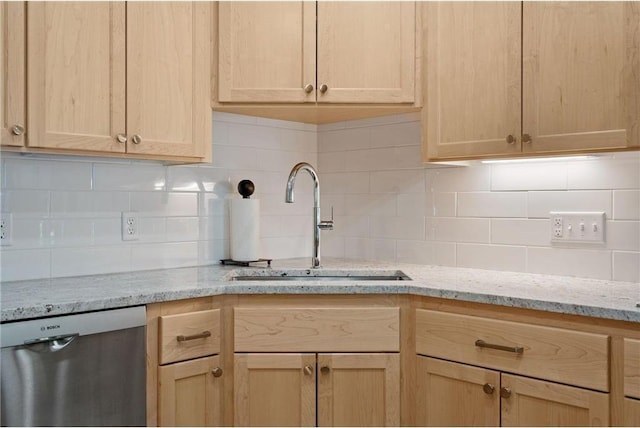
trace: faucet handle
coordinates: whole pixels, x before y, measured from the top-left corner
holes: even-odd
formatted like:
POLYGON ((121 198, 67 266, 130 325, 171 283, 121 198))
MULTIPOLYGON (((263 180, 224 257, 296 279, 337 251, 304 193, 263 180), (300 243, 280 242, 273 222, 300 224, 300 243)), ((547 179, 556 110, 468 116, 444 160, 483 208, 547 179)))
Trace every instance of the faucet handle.
POLYGON ((331 220, 325 221, 320 221, 319 225, 318 226, 320 230, 333 230, 334 220, 334 209, 332 205, 331 212, 331 220))

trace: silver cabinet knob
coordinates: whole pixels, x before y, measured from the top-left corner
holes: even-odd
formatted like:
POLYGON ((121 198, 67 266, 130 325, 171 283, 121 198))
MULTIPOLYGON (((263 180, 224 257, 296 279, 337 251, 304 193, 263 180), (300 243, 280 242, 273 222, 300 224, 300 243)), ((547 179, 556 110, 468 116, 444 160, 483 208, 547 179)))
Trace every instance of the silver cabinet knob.
POLYGON ((487 394, 492 395, 495 390, 495 386, 489 383, 485 383, 483 386, 483 391, 487 394))
POLYGON ((136 134, 132 136, 132 142, 135 144, 140 144, 142 140, 140 135, 136 134))
POLYGON ((522 137, 522 142, 527 144, 531 144, 532 143, 532 139, 530 135, 528 134, 523 134, 522 137))
POLYGON ((127 136, 121 133, 119 134, 117 134, 116 138, 118 142, 123 144, 126 143, 127 139, 127 136))
POLYGON ((312 84, 307 84, 304 88, 305 93, 309 94, 310 93, 313 91, 314 87, 312 84))
POLYGON ((515 144, 517 140, 518 139, 513 136, 511 134, 506 137, 506 142, 509 144, 515 144))
POLYGON ((503 398, 508 399, 511 395, 511 391, 509 387, 502 387, 500 390, 500 396, 503 398))
POLYGON ((19 136, 23 134, 24 134, 25 130, 24 126, 17 124, 13 126, 11 131, 14 135, 19 136))
POLYGON ((308 365, 306 366, 305 366, 303 370, 305 375, 311 375, 313 374, 313 370, 312 366, 308 365))
POLYGON ((223 370, 219 367, 215 367, 212 371, 213 376, 217 378, 223 375, 223 370))
POLYGON ((323 93, 327 92, 328 88, 329 87, 325 84, 321 84, 319 88, 320 92, 323 93))

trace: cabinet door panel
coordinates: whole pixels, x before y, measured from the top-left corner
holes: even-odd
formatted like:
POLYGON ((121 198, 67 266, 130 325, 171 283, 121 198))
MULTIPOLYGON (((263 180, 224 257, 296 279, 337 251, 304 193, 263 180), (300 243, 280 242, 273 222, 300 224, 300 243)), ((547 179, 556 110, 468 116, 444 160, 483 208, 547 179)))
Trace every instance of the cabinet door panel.
POLYGON ((315 102, 315 80, 316 53, 315 38, 315 2, 294 2, 220 2, 218 23, 219 33, 219 61, 218 102, 315 102), (308 93, 303 90, 306 84, 312 84, 314 89, 308 93))
POLYGON ((423 133, 426 139, 427 155, 429 159, 500 155, 520 153, 521 105, 521 4, 514 2, 429 2, 426 6, 426 47, 427 62, 426 99, 423 115, 423 133), (506 141, 509 134, 518 139, 511 144, 506 141))
POLYGON ((399 354, 318 354, 319 375, 318 390, 318 426, 398 426, 400 422, 400 393, 399 354))
POLYGON ((125 132, 125 4, 116 2, 34 2, 28 4, 28 101, 29 147, 36 147, 94 151, 125 152, 125 145, 116 141, 116 134, 125 132))
POLYGON ((509 388, 511 396, 502 400, 502 426, 607 426, 609 422, 609 398, 608 394, 522 377, 503 374, 501 382, 503 388, 509 388))
POLYGON ((413 103, 415 96, 415 2, 318 2, 318 63, 317 67, 318 85, 327 84, 328 90, 324 93, 318 92, 318 102, 381 103, 413 103))
POLYGON ((636 427, 640 426, 640 400, 633 399, 629 398, 624 398, 624 426, 636 427))
POLYGON ((532 135, 532 143, 523 145, 524 152, 545 152, 628 147, 640 145, 640 59, 638 53, 640 49, 640 5, 634 2, 523 2, 523 132, 532 135))
POLYGON ((235 426, 315 426, 316 421, 315 390, 315 354, 235 354, 235 381, 235 426))
POLYGON ((461 364, 419 356, 417 367, 418 378, 417 403, 417 425, 422 426, 500 426, 500 399, 499 395, 500 381, 500 376, 499 372, 461 364), (485 384, 491 385, 494 389, 490 392, 484 392, 485 384))
POLYGON ((25 146, 25 134, 15 135, 11 130, 16 125, 26 127, 25 94, 26 71, 25 66, 26 62, 25 53, 26 44, 25 19, 25 2, 9 2, 3 1, 0 5, 0 68, 3 72, 4 76, 0 83, 0 145, 7 146, 25 146))
POLYGON ((182 362, 159 367, 160 386, 159 391, 159 426, 222 426, 221 394, 222 388, 222 379, 214 377, 212 372, 220 363, 220 356, 215 356, 182 362))
POLYGON ((173 156, 204 157, 211 140, 210 127, 210 19, 210 4, 203 2, 128 2, 127 7, 127 130, 130 138, 128 152, 173 156), (141 136, 141 143, 133 144, 130 140, 133 135, 141 136))

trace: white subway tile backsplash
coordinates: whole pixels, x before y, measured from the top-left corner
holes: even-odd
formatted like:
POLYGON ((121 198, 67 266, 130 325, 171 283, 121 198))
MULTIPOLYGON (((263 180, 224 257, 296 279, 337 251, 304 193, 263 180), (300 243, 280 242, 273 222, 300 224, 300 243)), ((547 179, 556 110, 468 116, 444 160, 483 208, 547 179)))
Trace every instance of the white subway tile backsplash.
POLYGON ((640 253, 636 252, 621 252, 615 251, 613 254, 613 280, 616 281, 640 282, 640 253))
POLYGON ((507 217, 515 218, 522 217, 527 217, 527 192, 484 192, 470 193, 462 192, 457 194, 457 215, 460 217, 507 217))
POLYGON ((526 247, 495 245, 486 245, 459 243, 456 245, 457 251, 457 266, 463 267, 474 268, 521 272, 526 269, 526 247))
POLYGON ((370 216, 370 236, 373 238, 396 239, 424 239, 425 235, 425 224, 424 217, 386 217, 370 216))
POLYGON ((606 228, 605 233, 606 245, 608 249, 640 252, 640 222, 634 221, 607 221, 605 228, 606 228))
POLYGON ((93 167, 93 190, 104 191, 158 191, 165 190, 166 182, 166 167, 159 165, 149 165, 141 163, 133 163, 129 165, 95 163, 93 167))
POLYGON ((35 216, 40 216, 49 214, 50 208, 50 192, 39 190, 2 190, 1 195, 1 202, 0 207, 3 212, 10 212, 16 214, 35 216))
POLYGON ((414 121, 412 122, 407 122, 383 125, 377 126, 372 129, 371 140, 371 148, 381 147, 408 146, 409 145, 420 146, 421 140, 420 121, 414 121))
POLYGON ((441 241, 469 243, 491 243, 491 220, 482 218, 434 218, 427 218, 427 236, 436 241, 441 241))
POLYGON ((528 214, 529 218, 549 218, 549 212, 554 211, 604 211, 609 219, 612 214, 612 192, 609 190, 597 190, 595 191, 543 191, 539 192, 535 191, 528 193, 528 214))
POLYGON ((640 189, 640 157, 637 152, 615 154, 610 157, 578 162, 572 162, 568 164, 568 189, 640 189))
POLYGON ((51 276, 51 254, 49 249, 16 249, 9 251, 3 249, 0 255, 0 281, 8 281, 34 279, 47 278, 51 276))
POLYGON ((532 164, 521 163, 509 164, 496 164, 491 166, 491 191, 497 191, 543 190, 567 190, 567 164, 563 162, 545 162, 532 164))
POLYGON ((486 165, 479 165, 477 166, 440 168, 438 169, 431 169, 427 171, 427 189, 438 192, 450 192, 463 191, 467 192, 474 191, 489 191, 491 182, 491 169, 486 165))
POLYGON ((425 193, 424 172, 419 169, 414 170, 379 171, 370 173, 371 179, 371 191, 378 193, 425 193))
POLYGON ((426 199, 425 210, 427 216, 440 217, 456 217, 457 197, 457 193, 452 193, 430 192, 432 191, 426 193, 425 197, 426 199))
POLYGON ((133 270, 141 270, 163 268, 173 268, 191 266, 196 265, 199 258, 199 247, 198 242, 182 242, 166 243, 141 244, 131 245, 131 265, 133 270))
POLYGON ((498 219, 491 219, 491 243, 496 244, 514 245, 535 246, 550 246, 550 219, 523 219, 519 218, 513 219, 500 218, 498 219))
POLYGON ((52 160, 18 159, 13 158, 4 164, 4 171, 2 183, 2 188, 21 189, 49 189, 54 190, 58 189, 71 190, 90 190, 92 187, 92 167, 90 163, 57 161, 52 160))
POLYGON ((530 247, 527 250, 527 271, 531 273, 550 274, 557 275, 583 277, 608 280, 612 279, 612 257, 610 251, 602 250, 558 248, 530 247))
POLYGON ((56 248, 51 250, 51 276, 59 277, 121 272, 131 270, 132 266, 131 261, 131 246, 122 245, 121 246, 88 247, 66 248, 56 248))
POLYGON ((212 116, 213 163, 209 164, 168 166, 155 162, 115 159, 45 155, 26 158, 11 154, 2 157, 1 211, 13 213, 13 245, 1 248, 1 280, 11 280, 100 273, 215 263, 229 256, 229 216, 227 199, 239 197, 236 188, 241 179, 251 179, 257 187, 253 198, 261 199, 261 256, 275 258, 310 257, 312 245, 313 182, 305 172, 296 181, 294 205, 283 203, 287 176, 295 163, 306 160, 320 171, 323 219, 328 219, 334 206, 335 230, 322 232, 322 255, 376 260, 536 272, 631 281, 638 281, 640 258, 640 153, 617 153, 587 161, 502 165, 472 164, 466 167, 427 167, 421 163, 420 113, 413 113, 321 125, 313 125, 216 112, 212 116), (548 212, 554 210, 607 212, 607 244, 586 248, 550 245, 548 212), (121 211, 138 211, 140 220, 140 241, 121 242, 121 211))
POLYGON ((613 218, 617 220, 640 220, 640 190, 613 190, 613 218))

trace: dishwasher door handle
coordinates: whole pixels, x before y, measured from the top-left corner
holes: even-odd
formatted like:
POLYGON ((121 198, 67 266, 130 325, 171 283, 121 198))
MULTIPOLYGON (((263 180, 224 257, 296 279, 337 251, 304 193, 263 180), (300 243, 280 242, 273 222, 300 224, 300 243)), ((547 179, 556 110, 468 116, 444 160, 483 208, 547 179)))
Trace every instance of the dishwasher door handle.
POLYGON ((71 343, 75 338, 79 337, 78 332, 73 334, 56 336, 37 338, 39 339, 28 340, 24 342, 24 345, 35 351, 40 352, 55 352, 59 351, 63 349, 71 343))

